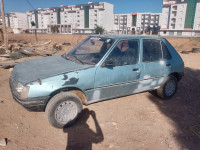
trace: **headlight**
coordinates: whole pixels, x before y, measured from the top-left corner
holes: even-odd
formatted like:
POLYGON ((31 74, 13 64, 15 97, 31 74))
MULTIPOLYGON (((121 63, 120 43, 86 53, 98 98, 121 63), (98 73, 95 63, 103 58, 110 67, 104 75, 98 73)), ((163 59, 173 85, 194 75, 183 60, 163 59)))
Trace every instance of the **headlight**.
POLYGON ((16 88, 15 88, 19 95, 21 99, 24 99, 28 97, 29 89, 31 87, 25 86, 24 86, 20 83, 18 83, 16 88))
POLYGON ((16 89, 16 91, 20 94, 22 91, 24 87, 21 83, 18 83, 16 89))

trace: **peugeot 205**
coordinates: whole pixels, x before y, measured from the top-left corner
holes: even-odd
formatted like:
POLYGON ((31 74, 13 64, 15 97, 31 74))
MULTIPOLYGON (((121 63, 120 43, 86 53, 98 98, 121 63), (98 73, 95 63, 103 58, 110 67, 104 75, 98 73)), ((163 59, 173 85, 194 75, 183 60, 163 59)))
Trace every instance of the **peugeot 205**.
POLYGON ((84 104, 86 105, 105 100, 124 96, 147 91, 154 91, 161 99, 170 99, 175 93, 177 89, 177 85, 183 76, 184 64, 181 58, 177 52, 169 42, 165 38, 148 36, 103 35, 101 36, 90 36, 83 41, 70 51, 70 52, 63 55, 41 58, 20 63, 14 67, 10 80, 10 85, 13 97, 19 103, 29 110, 34 111, 45 111, 47 118, 51 125, 57 128, 61 128, 67 125, 71 125, 77 118, 81 112, 84 104))

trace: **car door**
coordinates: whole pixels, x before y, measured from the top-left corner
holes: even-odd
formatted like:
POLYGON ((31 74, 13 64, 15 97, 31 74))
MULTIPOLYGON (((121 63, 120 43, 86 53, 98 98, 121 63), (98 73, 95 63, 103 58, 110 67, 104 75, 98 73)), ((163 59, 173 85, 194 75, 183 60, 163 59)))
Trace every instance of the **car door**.
POLYGON ((136 85, 140 78, 140 74, 139 55, 140 43, 139 39, 133 39, 131 40, 124 40, 120 41, 117 45, 111 52, 102 64, 97 68, 95 78, 94 90, 93 101, 97 101, 121 96, 126 95, 132 94, 134 90, 136 85))
POLYGON ((143 48, 142 55, 141 72, 141 76, 140 87, 134 92, 140 92, 155 89, 159 87, 164 81, 166 77, 170 74, 171 70, 171 56, 166 46, 162 40, 154 39, 143 39, 142 48, 143 48))

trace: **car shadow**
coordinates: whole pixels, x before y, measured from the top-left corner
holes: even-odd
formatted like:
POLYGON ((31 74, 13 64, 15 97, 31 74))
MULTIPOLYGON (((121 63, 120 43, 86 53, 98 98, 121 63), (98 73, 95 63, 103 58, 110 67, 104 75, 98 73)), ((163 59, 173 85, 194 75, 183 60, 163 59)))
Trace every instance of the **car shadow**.
POLYGON ((169 100, 162 100, 150 94, 148 95, 150 100, 154 103, 156 104, 160 111, 175 123, 177 130, 177 134, 176 132, 175 137, 182 147, 182 149, 190 149, 194 150, 196 149, 200 150, 200 95, 200 70, 194 70, 190 68, 185 68, 185 75, 181 81, 179 83, 177 93, 169 100))
POLYGON ((63 132, 68 134, 66 150, 92 150, 92 144, 94 143, 96 144, 102 142, 104 139, 103 133, 99 124, 96 118, 96 115, 94 111, 91 111, 87 108, 85 108, 81 113, 81 114, 78 121, 75 122, 72 126, 63 128, 63 132), (89 125, 86 123, 90 115, 91 115, 94 121, 96 132, 89 128, 89 125))

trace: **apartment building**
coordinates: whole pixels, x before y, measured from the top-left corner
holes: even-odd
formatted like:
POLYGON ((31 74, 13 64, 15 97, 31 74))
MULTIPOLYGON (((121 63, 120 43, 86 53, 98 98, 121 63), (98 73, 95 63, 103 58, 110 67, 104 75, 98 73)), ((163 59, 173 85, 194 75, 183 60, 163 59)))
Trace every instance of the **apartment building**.
POLYGON ((98 24, 98 26, 102 26, 107 32, 109 32, 114 29, 113 28, 113 22, 114 18, 113 11, 114 8, 113 5, 105 2, 100 2, 96 3, 88 2, 88 4, 75 5, 71 6, 64 6, 62 5, 59 7, 43 9, 40 8, 36 11, 29 11, 27 12, 29 28, 35 28, 31 24, 32 21, 34 21, 36 25, 37 30, 41 32, 50 32, 52 31, 52 27, 57 27, 59 31, 59 33, 94 33, 94 29, 98 24))
POLYGON ((161 20, 161 13, 134 13, 130 14, 132 15, 132 32, 137 34, 148 33, 152 32, 152 34, 158 34, 158 33, 160 29, 161 23, 160 18, 161 20))
POLYGON ((8 26, 12 28, 14 33, 19 33, 26 29, 27 27, 27 17, 26 13, 11 12, 11 13, 5 15, 6 21, 6 26, 8 26))
POLYGON ((160 34, 164 36, 200 36, 200 0, 163 0, 162 17, 162 22, 161 20, 162 27, 161 25, 161 30, 160 34))
POLYGON ((120 34, 129 34, 131 30, 132 22, 132 15, 130 14, 115 14, 114 17, 114 32, 120 34))

